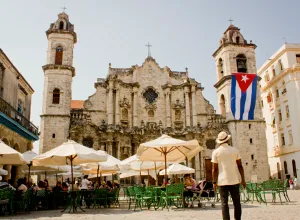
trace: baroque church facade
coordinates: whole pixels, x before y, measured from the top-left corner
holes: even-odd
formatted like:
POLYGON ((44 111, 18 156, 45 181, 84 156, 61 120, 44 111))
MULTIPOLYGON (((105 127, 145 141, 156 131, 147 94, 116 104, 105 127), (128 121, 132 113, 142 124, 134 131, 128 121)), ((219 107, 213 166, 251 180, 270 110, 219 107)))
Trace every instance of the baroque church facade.
POLYGON ((171 70, 169 67, 160 67, 157 61, 149 55, 141 65, 134 65, 128 68, 114 68, 109 64, 107 78, 98 78, 94 85, 97 91, 85 100, 72 100, 72 82, 76 69, 72 66, 74 45, 77 41, 76 34, 67 14, 63 12, 59 14, 56 22, 52 23, 46 33, 48 38, 48 50, 47 63, 43 68, 45 76, 44 80, 43 107, 41 119, 40 151, 45 152, 63 143, 69 138, 91 148, 105 150, 110 154, 122 160, 134 154, 138 148, 139 144, 158 137, 163 134, 167 134, 175 138, 186 140, 197 139, 200 145, 204 147, 204 151, 201 152, 187 164, 196 170, 195 176, 197 180, 205 178, 211 179, 211 155, 216 146, 215 140, 219 132, 224 130, 232 134, 232 142, 241 152, 242 160, 246 163, 245 170, 247 180, 256 175, 259 180, 264 180, 268 178, 268 169, 267 150, 264 129, 264 121, 261 117, 260 106, 256 106, 257 110, 254 121, 237 121, 232 118, 229 101, 230 93, 230 73, 239 71, 238 66, 244 65, 246 72, 256 72, 254 49, 255 45, 244 40, 238 28, 231 26, 225 32, 218 49, 214 54, 217 70, 218 81, 215 85, 219 100, 219 106, 221 114, 217 114, 213 107, 203 95, 203 86, 193 78, 189 78, 187 69, 181 72, 171 70))

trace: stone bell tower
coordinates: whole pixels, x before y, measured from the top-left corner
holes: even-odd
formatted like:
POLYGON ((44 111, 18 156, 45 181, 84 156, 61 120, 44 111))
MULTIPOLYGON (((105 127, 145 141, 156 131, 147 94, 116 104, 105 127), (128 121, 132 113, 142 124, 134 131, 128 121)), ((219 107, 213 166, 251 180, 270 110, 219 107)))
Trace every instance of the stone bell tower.
POLYGON ((73 66, 73 55, 74 45, 77 41, 77 37, 74 31, 74 25, 69 22, 69 17, 64 11, 58 15, 56 22, 52 23, 46 33, 48 40, 47 63, 43 66, 44 74, 44 83, 43 100, 40 131, 41 129, 40 144, 40 152, 43 153, 67 141, 69 135, 70 117, 70 107, 72 95, 72 79, 75 75, 75 69, 73 66))
POLYGON ((220 41, 220 45, 213 55, 215 61, 217 73, 217 82, 215 85, 217 92, 219 112, 226 118, 227 125, 232 137, 232 145, 239 149, 244 167, 246 180, 254 179, 257 177, 258 182, 268 179, 268 166, 267 145, 265 131, 265 122, 262 116, 262 111, 260 103, 260 93, 258 85, 257 88, 256 105, 255 107, 254 120, 235 120, 231 111, 230 101, 231 91, 231 74, 238 72, 256 74, 256 63, 255 50, 256 46, 251 40, 249 44, 240 32, 240 29, 231 24, 224 33, 220 41))

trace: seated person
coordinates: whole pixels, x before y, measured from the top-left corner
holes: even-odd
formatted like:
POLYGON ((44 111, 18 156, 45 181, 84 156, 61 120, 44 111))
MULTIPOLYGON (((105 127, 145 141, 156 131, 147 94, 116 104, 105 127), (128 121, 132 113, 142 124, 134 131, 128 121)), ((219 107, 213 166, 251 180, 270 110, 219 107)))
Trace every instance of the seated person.
POLYGON ((56 185, 53 189, 54 192, 58 192, 63 191, 62 185, 60 181, 57 181, 56 185))
POLYGON ((44 180, 45 188, 47 190, 52 191, 52 189, 49 185, 49 183, 47 179, 44 180))

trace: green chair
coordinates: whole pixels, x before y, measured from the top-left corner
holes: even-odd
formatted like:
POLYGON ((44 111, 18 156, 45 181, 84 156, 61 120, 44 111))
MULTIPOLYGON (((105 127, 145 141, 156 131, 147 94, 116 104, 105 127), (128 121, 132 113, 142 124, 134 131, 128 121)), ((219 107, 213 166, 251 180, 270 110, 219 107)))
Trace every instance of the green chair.
POLYGON ((145 205, 147 205, 148 209, 149 209, 152 203, 153 199, 152 192, 150 191, 145 191, 143 187, 133 187, 135 194, 135 206, 134 211, 136 211, 137 206, 139 206, 141 211, 143 209, 141 208, 145 205))
POLYGON ((13 203, 14 191, 8 188, 7 188, 5 189, 0 190, 0 211, 4 211, 4 215, 5 214, 5 210, 8 210, 11 215, 13 211, 13 203))
POLYGON ((280 187, 280 181, 278 180, 270 180, 263 182, 261 186, 261 193, 264 197, 264 201, 267 205, 266 194, 271 194, 272 196, 272 202, 276 202, 276 194, 278 194, 280 201, 281 205, 282 203, 280 192, 281 185, 280 187))
POLYGON ((288 182, 290 180, 286 179, 285 179, 283 183, 279 189, 279 191, 281 194, 282 192, 287 202, 291 202, 290 201, 287 190, 288 182))
POLYGON ((32 190, 28 189, 30 190, 28 190, 24 193, 20 199, 21 200, 15 200, 14 199, 13 204, 15 208, 15 210, 19 209, 23 209, 26 214, 26 212, 29 213, 30 211, 30 199, 32 194, 32 190))
POLYGON ((113 192, 108 193, 108 198, 107 196, 109 204, 109 205, 113 205, 117 207, 120 207, 119 200, 119 190, 118 188, 112 191, 113 192))
POLYGON ((254 201, 254 199, 256 199, 258 203, 259 202, 263 201, 261 197, 261 192, 260 188, 259 188, 257 183, 246 183, 246 189, 248 201, 252 200, 252 204, 254 201))
POLYGON ((100 207, 102 206, 106 208, 108 205, 107 196, 108 198, 108 193, 107 189, 96 189, 95 191, 94 204, 94 208, 95 208, 97 204, 99 208, 100 207))
POLYGON ((159 205, 156 209, 158 209, 160 206, 162 209, 166 206, 169 212, 169 206, 175 205, 175 207, 180 208, 178 207, 183 207, 183 197, 184 185, 182 184, 172 184, 166 186, 166 191, 161 193, 159 205))
POLYGON ((135 192, 133 187, 128 187, 127 190, 128 194, 127 194, 129 199, 129 203, 128 210, 130 210, 131 205, 134 201, 135 203, 135 192))

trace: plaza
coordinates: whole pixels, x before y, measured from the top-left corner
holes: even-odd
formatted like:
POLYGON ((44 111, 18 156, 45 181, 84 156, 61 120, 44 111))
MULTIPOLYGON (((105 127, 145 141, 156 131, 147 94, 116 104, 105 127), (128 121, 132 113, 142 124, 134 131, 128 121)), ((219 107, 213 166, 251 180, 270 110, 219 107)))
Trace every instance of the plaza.
MULTIPOLYGON (((128 210, 128 205, 125 201, 121 201, 121 208, 99 209, 87 209, 86 212, 68 213, 62 213, 58 210, 44 211, 35 211, 25 215, 1 216, 0 219, 26 219, 30 220, 32 219, 47 220, 49 219, 54 220, 58 219, 63 220, 73 219, 80 220, 90 220, 95 219, 108 220, 138 220, 142 219, 153 220, 158 220, 162 219, 167 220, 195 219, 200 220, 205 220, 209 219, 214 220, 221 220, 221 210, 220 203, 217 203, 215 208, 208 207, 204 208, 171 209, 168 211, 167 209, 154 211, 154 209, 149 210, 145 209, 142 211, 135 212, 131 210, 128 210)), ((300 191, 296 190, 292 191, 288 190, 288 194, 292 202, 280 204, 277 200, 277 203, 260 204, 257 202, 252 203, 248 202, 242 204, 242 219, 249 220, 265 220, 269 219, 276 220, 281 220, 285 219, 292 220, 298 220, 300 218, 297 214, 300 207, 300 191)), ((233 207, 230 203, 230 213, 233 217, 233 207)))

